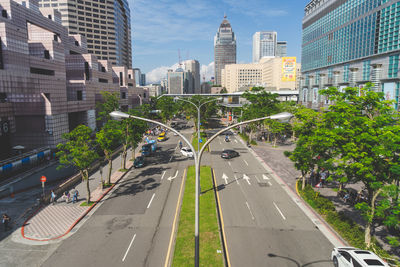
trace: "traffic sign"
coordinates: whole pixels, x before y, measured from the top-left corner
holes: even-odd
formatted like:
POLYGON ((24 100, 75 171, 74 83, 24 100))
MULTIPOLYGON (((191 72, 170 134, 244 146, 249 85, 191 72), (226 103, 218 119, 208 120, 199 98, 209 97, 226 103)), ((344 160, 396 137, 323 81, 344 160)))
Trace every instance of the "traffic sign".
POLYGON ((202 143, 203 141, 204 140, 200 139, 199 142, 202 143))
POLYGON ((46 177, 45 176, 41 176, 40 181, 42 182, 46 182, 46 177))

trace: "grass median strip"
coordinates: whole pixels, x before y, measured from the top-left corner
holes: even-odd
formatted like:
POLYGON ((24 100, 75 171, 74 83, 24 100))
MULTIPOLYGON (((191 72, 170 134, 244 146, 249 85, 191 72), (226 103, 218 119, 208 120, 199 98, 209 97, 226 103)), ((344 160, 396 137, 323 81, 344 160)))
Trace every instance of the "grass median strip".
MULTIPOLYGON (((201 188, 203 193, 200 197, 200 231, 199 235, 200 239, 200 266, 224 266, 221 242, 219 232, 216 210, 212 179, 211 168, 203 166, 200 173, 201 188)), ((195 213, 195 169, 193 165, 188 169, 184 195, 181 209, 177 236, 176 241, 172 266, 185 266, 192 265, 194 261, 194 235, 195 213)))

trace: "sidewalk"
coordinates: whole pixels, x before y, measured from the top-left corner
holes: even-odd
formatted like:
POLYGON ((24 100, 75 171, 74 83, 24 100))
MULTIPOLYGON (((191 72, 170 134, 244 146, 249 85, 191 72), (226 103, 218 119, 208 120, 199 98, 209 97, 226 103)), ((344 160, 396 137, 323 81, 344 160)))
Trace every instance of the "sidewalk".
MULTIPOLYGON (((86 195, 87 191, 86 186, 86 181, 79 183, 75 188, 79 193, 79 197, 78 202, 74 203, 71 202, 67 203, 61 200, 59 195, 56 204, 50 204, 40 208, 29 218, 25 222, 21 229, 22 236, 26 239, 37 241, 46 241, 58 239, 69 233, 82 218, 86 216, 89 212, 113 187, 102 189, 100 172, 97 171, 89 176, 89 185, 91 192, 91 201, 97 202, 90 207, 86 206, 80 206, 86 199, 86 195)), ((111 183, 116 183, 128 172, 122 172, 118 171, 121 167, 121 157, 119 156, 113 160, 113 171, 111 178, 111 183)), ((133 162, 129 160, 132 152, 130 149, 128 153, 126 165, 127 169, 131 169, 133 162)), ((103 167, 103 180, 107 180, 108 166, 103 167)), ((138 149, 136 151, 138 155, 138 149)))

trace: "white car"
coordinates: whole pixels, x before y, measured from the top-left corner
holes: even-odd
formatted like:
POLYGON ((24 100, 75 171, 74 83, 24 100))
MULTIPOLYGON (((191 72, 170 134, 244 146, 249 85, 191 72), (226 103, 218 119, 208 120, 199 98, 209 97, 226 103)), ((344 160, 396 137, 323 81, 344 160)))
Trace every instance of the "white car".
POLYGON ((331 258, 335 267, 376 267, 381 266, 390 267, 387 263, 378 257, 377 255, 370 251, 358 249, 353 247, 339 247, 332 250, 331 258))
POLYGON ((186 147, 182 147, 180 152, 185 156, 188 157, 192 157, 194 156, 193 153, 190 148, 186 147))

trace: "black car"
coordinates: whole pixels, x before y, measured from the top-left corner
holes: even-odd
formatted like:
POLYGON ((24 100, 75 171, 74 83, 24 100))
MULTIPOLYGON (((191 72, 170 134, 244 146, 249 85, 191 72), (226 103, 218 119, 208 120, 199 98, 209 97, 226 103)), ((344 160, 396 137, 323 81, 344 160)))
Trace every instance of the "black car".
POLYGON ((145 164, 144 157, 140 156, 138 157, 136 157, 134 161, 134 167, 137 168, 143 167, 145 164))
POLYGON ((238 157, 239 155, 239 153, 233 150, 224 150, 223 152, 222 150, 221 157, 224 158, 229 159, 234 157, 238 157))

